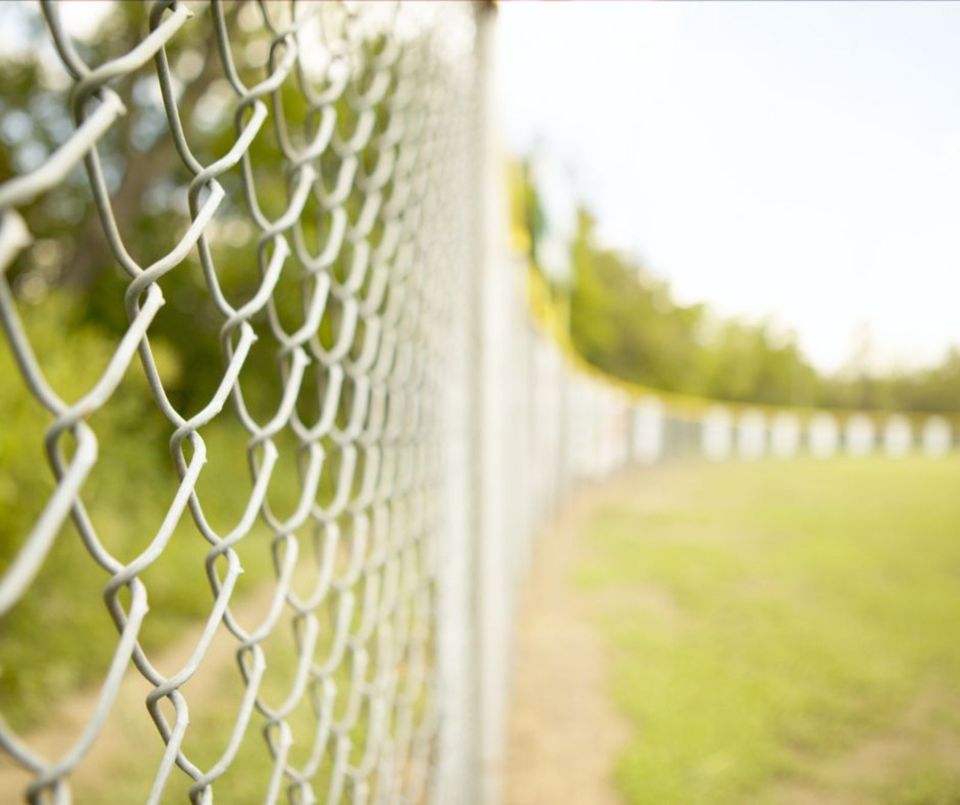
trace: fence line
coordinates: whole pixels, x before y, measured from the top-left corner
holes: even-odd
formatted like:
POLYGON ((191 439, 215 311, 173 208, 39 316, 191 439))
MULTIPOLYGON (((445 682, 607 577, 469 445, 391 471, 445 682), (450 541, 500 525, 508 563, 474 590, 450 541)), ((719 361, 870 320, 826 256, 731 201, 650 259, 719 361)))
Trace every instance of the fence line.
MULTIPOLYGON (((0 746, 26 776, 24 795, 31 801, 69 802, 72 775, 101 737, 124 676, 141 676, 151 687, 142 719, 152 720, 162 755, 139 795, 148 802, 167 801, 175 788, 199 803, 237 785, 257 801, 498 802, 509 699, 513 612, 535 532, 574 485, 638 465, 685 457, 717 459, 871 452, 944 454, 956 438, 949 419, 783 411, 675 399, 613 383, 575 358, 553 324, 531 315, 526 264, 509 252, 490 97, 491 8, 485 4, 189 4, 164 2, 115 8, 123 47, 112 50, 71 31, 57 2, 44 2, 38 76, 56 75, 27 98, 5 98, 3 110, 45 108, 58 138, 39 164, 30 165, 27 141, 10 161, 21 170, 0 185, 0 317, 20 378, 1 378, 18 404, 46 412, 44 439, 55 486, 46 500, 21 502, 33 523, 13 540, 0 571, 0 618, 39 612, 52 584, 70 587, 56 556, 65 542, 80 540, 85 564, 98 567, 116 637, 85 728, 45 756, 33 745, 34 728, 0 721, 0 746), (147 536, 115 512, 117 538, 108 540, 91 476, 113 459, 106 415, 120 405, 132 377, 150 397, 145 414, 169 439, 171 494, 147 487, 140 493, 163 506, 163 521, 147 536), (51 252, 85 298, 93 323, 115 333, 107 361, 79 392, 48 372, 50 342, 24 319, 42 312, 59 322, 54 293, 44 291, 51 252), (162 673, 142 634, 158 617, 156 568, 185 573, 184 546, 193 546, 193 568, 206 575, 202 632, 182 667, 162 673), (189 722, 208 703, 191 697, 190 680, 208 668, 211 645, 226 640, 236 654, 235 697, 224 731, 202 744, 189 722), (232 445, 246 452, 250 472, 243 484, 216 486, 205 466, 232 445), (267 604, 254 626, 237 617, 244 570, 259 579, 267 604), (172 340, 182 352, 213 344, 177 387, 163 345, 172 340), (225 501, 242 503, 226 528, 209 513, 225 501), (91 275, 110 266, 123 275, 91 290, 91 275), (51 200, 80 206, 87 216, 60 215, 51 200)), ((21 618, 0 646, 33 641, 34 651, 54 651, 57 635, 21 618)), ((70 691, 52 687, 44 723, 51 725, 70 691)), ((77 591, 69 606, 104 606, 77 591)), ((141 451, 157 457, 165 448, 143 437, 141 451)), ((0 670, 0 710, 12 704, 0 670)), ((70 341, 51 347, 68 357, 70 341)))
MULTIPOLYGON (((16 534, 15 554, 0 578, 0 610, 38 611, 47 560, 65 539, 81 538, 89 561, 102 567, 106 604, 118 632, 111 660, 85 728, 49 758, 31 748, 31 732, 0 724, 0 747, 32 776, 23 793, 32 801, 69 801, 71 772, 83 761, 110 718, 123 675, 137 672, 150 684, 147 707, 165 751, 140 797, 159 803, 185 775, 191 801, 207 802, 233 778, 249 798, 270 801, 421 801, 433 784, 440 705, 436 690, 437 553, 445 527, 444 404, 448 371, 463 367, 463 355, 451 352, 449 299, 473 271, 469 174, 476 75, 473 8, 320 4, 158 2, 117 6, 102 26, 121 26, 113 43, 70 33, 63 3, 43 2, 45 63, 67 87, 67 98, 32 84, 9 105, 52 104, 66 133, 40 164, 0 185, 0 317, 22 377, 21 393, 49 411, 46 443, 56 486, 28 534, 16 534), (77 198, 86 210, 91 249, 106 242, 103 263, 123 270, 100 308, 127 314, 107 367, 78 399, 61 396, 21 319, 26 289, 37 274, 37 244, 76 246, 77 227, 50 225, 49 198, 77 198), (122 384, 134 373, 146 380, 156 416, 165 419, 177 486, 155 535, 124 534, 123 550, 104 536, 84 482, 110 452, 98 456, 97 414, 111 408, 122 384), (163 673, 142 638, 155 574, 185 539, 202 545, 209 589, 202 633, 182 667, 163 673), (240 691, 215 746, 198 747, 189 719, 205 703, 191 699, 189 682, 203 667, 215 640, 233 640, 240 691), (229 441, 246 448, 251 473, 247 485, 217 491, 247 501, 238 519, 224 530, 207 514, 217 501, 202 479, 215 427, 229 441), (157 342, 179 330, 220 345, 220 360, 203 359, 183 394, 173 393, 157 342), (256 624, 242 623, 236 613, 240 573, 273 567, 265 608, 256 624), (248 734, 261 731, 262 777, 236 759, 248 734), (200 300, 201 305, 170 305, 165 298, 200 300)), ((85 254, 77 248, 65 267, 79 286, 85 254)), ((4 641, 38 641, 29 625, 4 641)))

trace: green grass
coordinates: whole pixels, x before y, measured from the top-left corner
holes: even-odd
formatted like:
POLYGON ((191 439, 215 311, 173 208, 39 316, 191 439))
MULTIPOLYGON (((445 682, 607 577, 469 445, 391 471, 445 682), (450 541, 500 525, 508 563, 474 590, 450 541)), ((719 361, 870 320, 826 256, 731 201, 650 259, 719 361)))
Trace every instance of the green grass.
POLYGON ((934 803, 960 800, 960 460, 887 460, 879 458, 677 467, 638 477, 637 493, 597 509, 584 531, 588 557, 578 577, 612 649, 614 701, 636 730, 617 767, 617 781, 630 802, 670 803, 778 802, 799 790, 816 802, 829 795, 849 802, 934 803))

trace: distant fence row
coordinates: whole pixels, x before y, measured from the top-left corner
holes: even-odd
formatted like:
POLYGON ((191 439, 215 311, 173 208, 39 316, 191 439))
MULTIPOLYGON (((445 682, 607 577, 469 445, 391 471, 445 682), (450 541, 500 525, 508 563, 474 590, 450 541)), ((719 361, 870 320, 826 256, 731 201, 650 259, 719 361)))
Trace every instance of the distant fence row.
POLYGON ((601 475, 627 463, 653 464, 666 459, 697 456, 713 461, 736 459, 756 460, 765 457, 787 459, 806 454, 820 459, 838 455, 861 456, 877 454, 895 458, 914 453, 934 458, 943 456, 957 446, 957 431, 948 417, 936 414, 920 417, 897 413, 883 414, 852 412, 845 414, 823 411, 804 413, 732 408, 717 402, 700 412, 678 411, 656 396, 632 397, 618 388, 574 381, 569 392, 572 399, 571 414, 585 424, 570 431, 577 434, 572 453, 578 475, 601 475))
MULTIPOLYGON (((591 366, 577 354, 542 281, 533 275, 531 299, 533 315, 530 319, 536 356, 530 382, 546 397, 563 401, 556 406, 544 405, 537 415, 547 433, 561 433, 568 443, 560 452, 569 465, 564 471, 573 478, 602 477, 617 468, 632 464, 648 465, 679 458, 698 458, 714 461, 734 460, 787 459, 806 455, 817 458, 878 455, 897 458, 913 454, 937 459, 960 447, 960 418, 956 413, 874 411, 781 407, 701 398, 632 385, 591 366)), ((525 258, 519 258, 521 274, 528 270, 525 258)))

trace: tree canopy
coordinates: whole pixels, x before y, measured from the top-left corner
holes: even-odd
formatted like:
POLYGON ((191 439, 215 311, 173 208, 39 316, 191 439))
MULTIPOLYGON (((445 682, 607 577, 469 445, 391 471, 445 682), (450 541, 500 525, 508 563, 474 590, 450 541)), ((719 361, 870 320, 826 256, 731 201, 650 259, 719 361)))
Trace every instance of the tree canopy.
MULTIPOLYGON (((832 376, 818 371, 800 350, 792 333, 783 333, 769 322, 751 322, 717 316, 706 304, 682 305, 675 300, 669 284, 635 259, 600 244, 590 211, 581 209, 576 237, 571 245, 575 280, 571 289, 553 288, 554 299, 569 310, 569 334, 572 345, 590 364, 622 380, 659 389, 735 402, 877 410, 931 411, 960 411, 960 350, 954 349, 938 367, 878 375, 860 364, 832 376)), ((542 225, 536 187, 529 186, 528 171, 515 171, 514 210, 518 226, 527 233, 531 270, 539 273, 536 251, 537 233, 542 225)))

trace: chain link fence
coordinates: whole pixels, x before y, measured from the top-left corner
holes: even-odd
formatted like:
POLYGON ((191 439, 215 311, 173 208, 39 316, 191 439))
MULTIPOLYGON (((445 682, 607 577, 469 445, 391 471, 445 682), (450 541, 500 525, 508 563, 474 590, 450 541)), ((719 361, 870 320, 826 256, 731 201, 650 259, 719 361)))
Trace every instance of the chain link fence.
POLYGON ((242 800, 418 802, 427 798, 437 760, 437 554, 445 506, 444 404, 448 370, 463 365, 449 334, 458 327, 448 303, 475 268, 471 176, 476 108, 475 9, 468 4, 170 3, 83 9, 118 35, 103 43, 69 3, 44 2, 5 19, 23 34, 41 26, 45 37, 33 68, 54 78, 7 102, 4 111, 60 108, 62 139, 32 167, 0 184, 0 318, 21 377, 3 377, 48 412, 43 444, 56 483, 27 533, 20 535, 0 578, 0 616, 26 603, 56 542, 78 539, 104 576, 103 601, 115 626, 114 649, 82 728, 50 755, 32 746, 32 729, 0 725, 0 746, 29 776, 22 791, 30 801, 69 802, 72 776, 105 731, 125 678, 138 673, 148 684, 145 713, 163 750, 141 799, 167 802, 175 778, 187 778, 190 801, 211 802, 225 776, 239 777, 242 800), (99 450, 96 422, 132 373, 145 378, 154 414, 165 419, 174 489, 158 527, 116 550, 91 512, 85 483, 95 466, 112 458, 99 450), (59 195, 78 206, 72 249, 65 283, 100 295, 97 305, 127 318, 107 362, 80 395, 67 396, 48 377, 21 308, 46 304, 42 294, 30 294, 42 248, 60 243, 48 211, 59 195), (184 539, 204 545, 205 614, 182 663, 163 671, 142 640, 151 605, 150 569, 184 539), (239 691, 217 750, 190 748, 192 712, 203 707, 189 685, 223 639, 233 642, 239 691), (185 368, 173 394, 154 334, 165 306, 170 328, 210 340, 218 355, 185 368), (245 448, 249 482, 225 488, 200 484, 213 449, 204 435, 225 419, 229 438, 245 448), (265 777, 246 777, 237 755, 252 732, 269 763, 265 777), (211 494, 243 501, 235 521, 225 526, 208 516, 211 494), (238 595, 238 579, 252 564, 269 569, 255 594, 238 595), (286 636, 285 678, 270 686, 275 637, 286 636), (123 276, 95 289, 88 275, 105 267, 123 276), (289 506, 281 510, 271 493, 278 483, 289 506), (185 293, 206 306, 166 302, 185 293))
POLYGON ((531 536, 576 483, 602 478, 628 465, 687 458, 865 452, 879 443, 896 455, 917 444, 936 456, 953 446, 953 422, 778 412, 676 400, 613 385, 582 365, 530 315, 526 264, 510 256, 490 102, 490 8, 477 5, 166 1, 100 6, 49 1, 5 11, 6 47, 0 117, 5 178, 0 184, 0 317, 12 362, 0 367, 0 412, 3 416, 0 528, 0 748, 0 794, 39 802, 98 801, 497 802, 504 756, 515 590, 530 559, 531 536), (46 479, 29 480, 46 456, 46 479))

